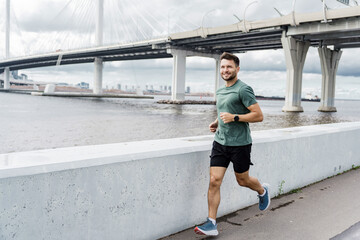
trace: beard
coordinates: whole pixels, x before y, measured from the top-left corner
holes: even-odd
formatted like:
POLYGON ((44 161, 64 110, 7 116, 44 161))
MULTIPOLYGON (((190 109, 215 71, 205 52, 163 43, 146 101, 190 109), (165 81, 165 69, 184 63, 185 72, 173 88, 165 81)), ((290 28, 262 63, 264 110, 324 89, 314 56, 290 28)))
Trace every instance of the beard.
POLYGON ((221 76, 223 79, 223 80, 227 81, 231 81, 235 79, 236 77, 237 79, 237 73, 235 72, 233 72, 230 76, 226 77, 225 78, 223 74, 221 74, 221 76))

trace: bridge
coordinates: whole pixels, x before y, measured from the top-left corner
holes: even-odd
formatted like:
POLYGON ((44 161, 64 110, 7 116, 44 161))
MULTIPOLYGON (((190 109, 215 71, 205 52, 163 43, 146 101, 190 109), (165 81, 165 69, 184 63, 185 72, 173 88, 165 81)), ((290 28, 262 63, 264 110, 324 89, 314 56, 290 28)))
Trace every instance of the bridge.
MULTIPOLYGON (((322 83, 321 102, 318 111, 337 111, 334 102, 336 73, 342 53, 341 49, 348 48, 360 48, 360 6, 333 10, 329 10, 324 6, 323 12, 307 13, 297 13, 293 12, 287 15, 276 18, 257 21, 250 21, 242 20, 235 24, 211 28, 201 27, 192 31, 175 33, 161 38, 116 45, 103 46, 102 34, 103 10, 103 0, 97 0, 96 47, 73 50, 58 51, 49 53, 13 58, 7 58, 0 61, 0 73, 4 72, 5 77, 4 84, 5 89, 9 88, 9 71, 32 68, 61 65, 76 64, 94 62, 94 85, 93 92, 99 95, 102 91, 102 74, 103 62, 163 58, 173 58, 172 100, 183 100, 185 96, 185 84, 186 58, 193 56, 207 57, 215 59, 216 76, 215 81, 215 91, 222 83, 219 72, 220 62, 219 58, 222 52, 226 51, 234 53, 241 53, 249 51, 284 48, 287 72, 287 79, 284 111, 295 112, 302 112, 301 100, 302 74, 307 52, 310 46, 318 48, 322 72, 322 83)), ((8 57, 9 44, 6 40, 6 56, 8 57)), ((5 31, 9 32, 8 25, 5 31)))

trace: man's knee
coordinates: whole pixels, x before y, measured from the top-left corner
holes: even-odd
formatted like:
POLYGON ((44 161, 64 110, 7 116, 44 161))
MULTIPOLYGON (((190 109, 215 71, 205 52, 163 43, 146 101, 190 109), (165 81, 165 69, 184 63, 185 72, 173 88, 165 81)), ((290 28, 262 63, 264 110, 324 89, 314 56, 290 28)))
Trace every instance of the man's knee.
POLYGON ((243 187, 244 187, 248 186, 249 178, 245 177, 239 177, 239 175, 236 179, 239 185, 243 187))
POLYGON ((222 178, 218 177, 214 175, 211 175, 210 178, 210 188, 220 188, 221 182, 222 182, 222 178))

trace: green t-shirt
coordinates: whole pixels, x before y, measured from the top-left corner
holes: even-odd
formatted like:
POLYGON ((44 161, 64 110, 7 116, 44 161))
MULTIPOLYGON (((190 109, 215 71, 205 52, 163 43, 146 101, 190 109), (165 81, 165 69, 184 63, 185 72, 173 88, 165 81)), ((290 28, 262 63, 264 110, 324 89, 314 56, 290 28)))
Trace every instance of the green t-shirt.
POLYGON ((215 135, 215 141, 223 145, 228 146, 242 146, 247 145, 252 143, 251 133, 250 132, 249 123, 245 122, 231 122, 226 124, 221 120, 220 115, 221 112, 227 112, 233 114, 239 114, 237 115, 245 114, 250 112, 247 107, 257 103, 253 90, 251 87, 239 80, 235 84, 229 87, 224 86, 220 88, 216 91, 217 100, 216 104, 217 108, 218 120, 218 128, 215 135))

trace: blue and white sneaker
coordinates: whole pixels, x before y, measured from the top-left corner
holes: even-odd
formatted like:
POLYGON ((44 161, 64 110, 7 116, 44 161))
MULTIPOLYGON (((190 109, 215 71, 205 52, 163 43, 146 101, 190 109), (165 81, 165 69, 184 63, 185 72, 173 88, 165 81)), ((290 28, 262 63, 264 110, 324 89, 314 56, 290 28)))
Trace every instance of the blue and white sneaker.
POLYGON ((265 191, 266 191, 264 196, 262 196, 258 195, 259 199, 259 209, 262 211, 266 210, 270 205, 270 201, 269 186, 268 184, 263 184, 263 187, 265 191))
POLYGON ((207 221, 203 224, 200 226, 195 227, 194 231, 195 231, 196 234, 212 236, 216 236, 218 235, 217 224, 214 225, 210 219, 208 218, 207 217, 207 221))

